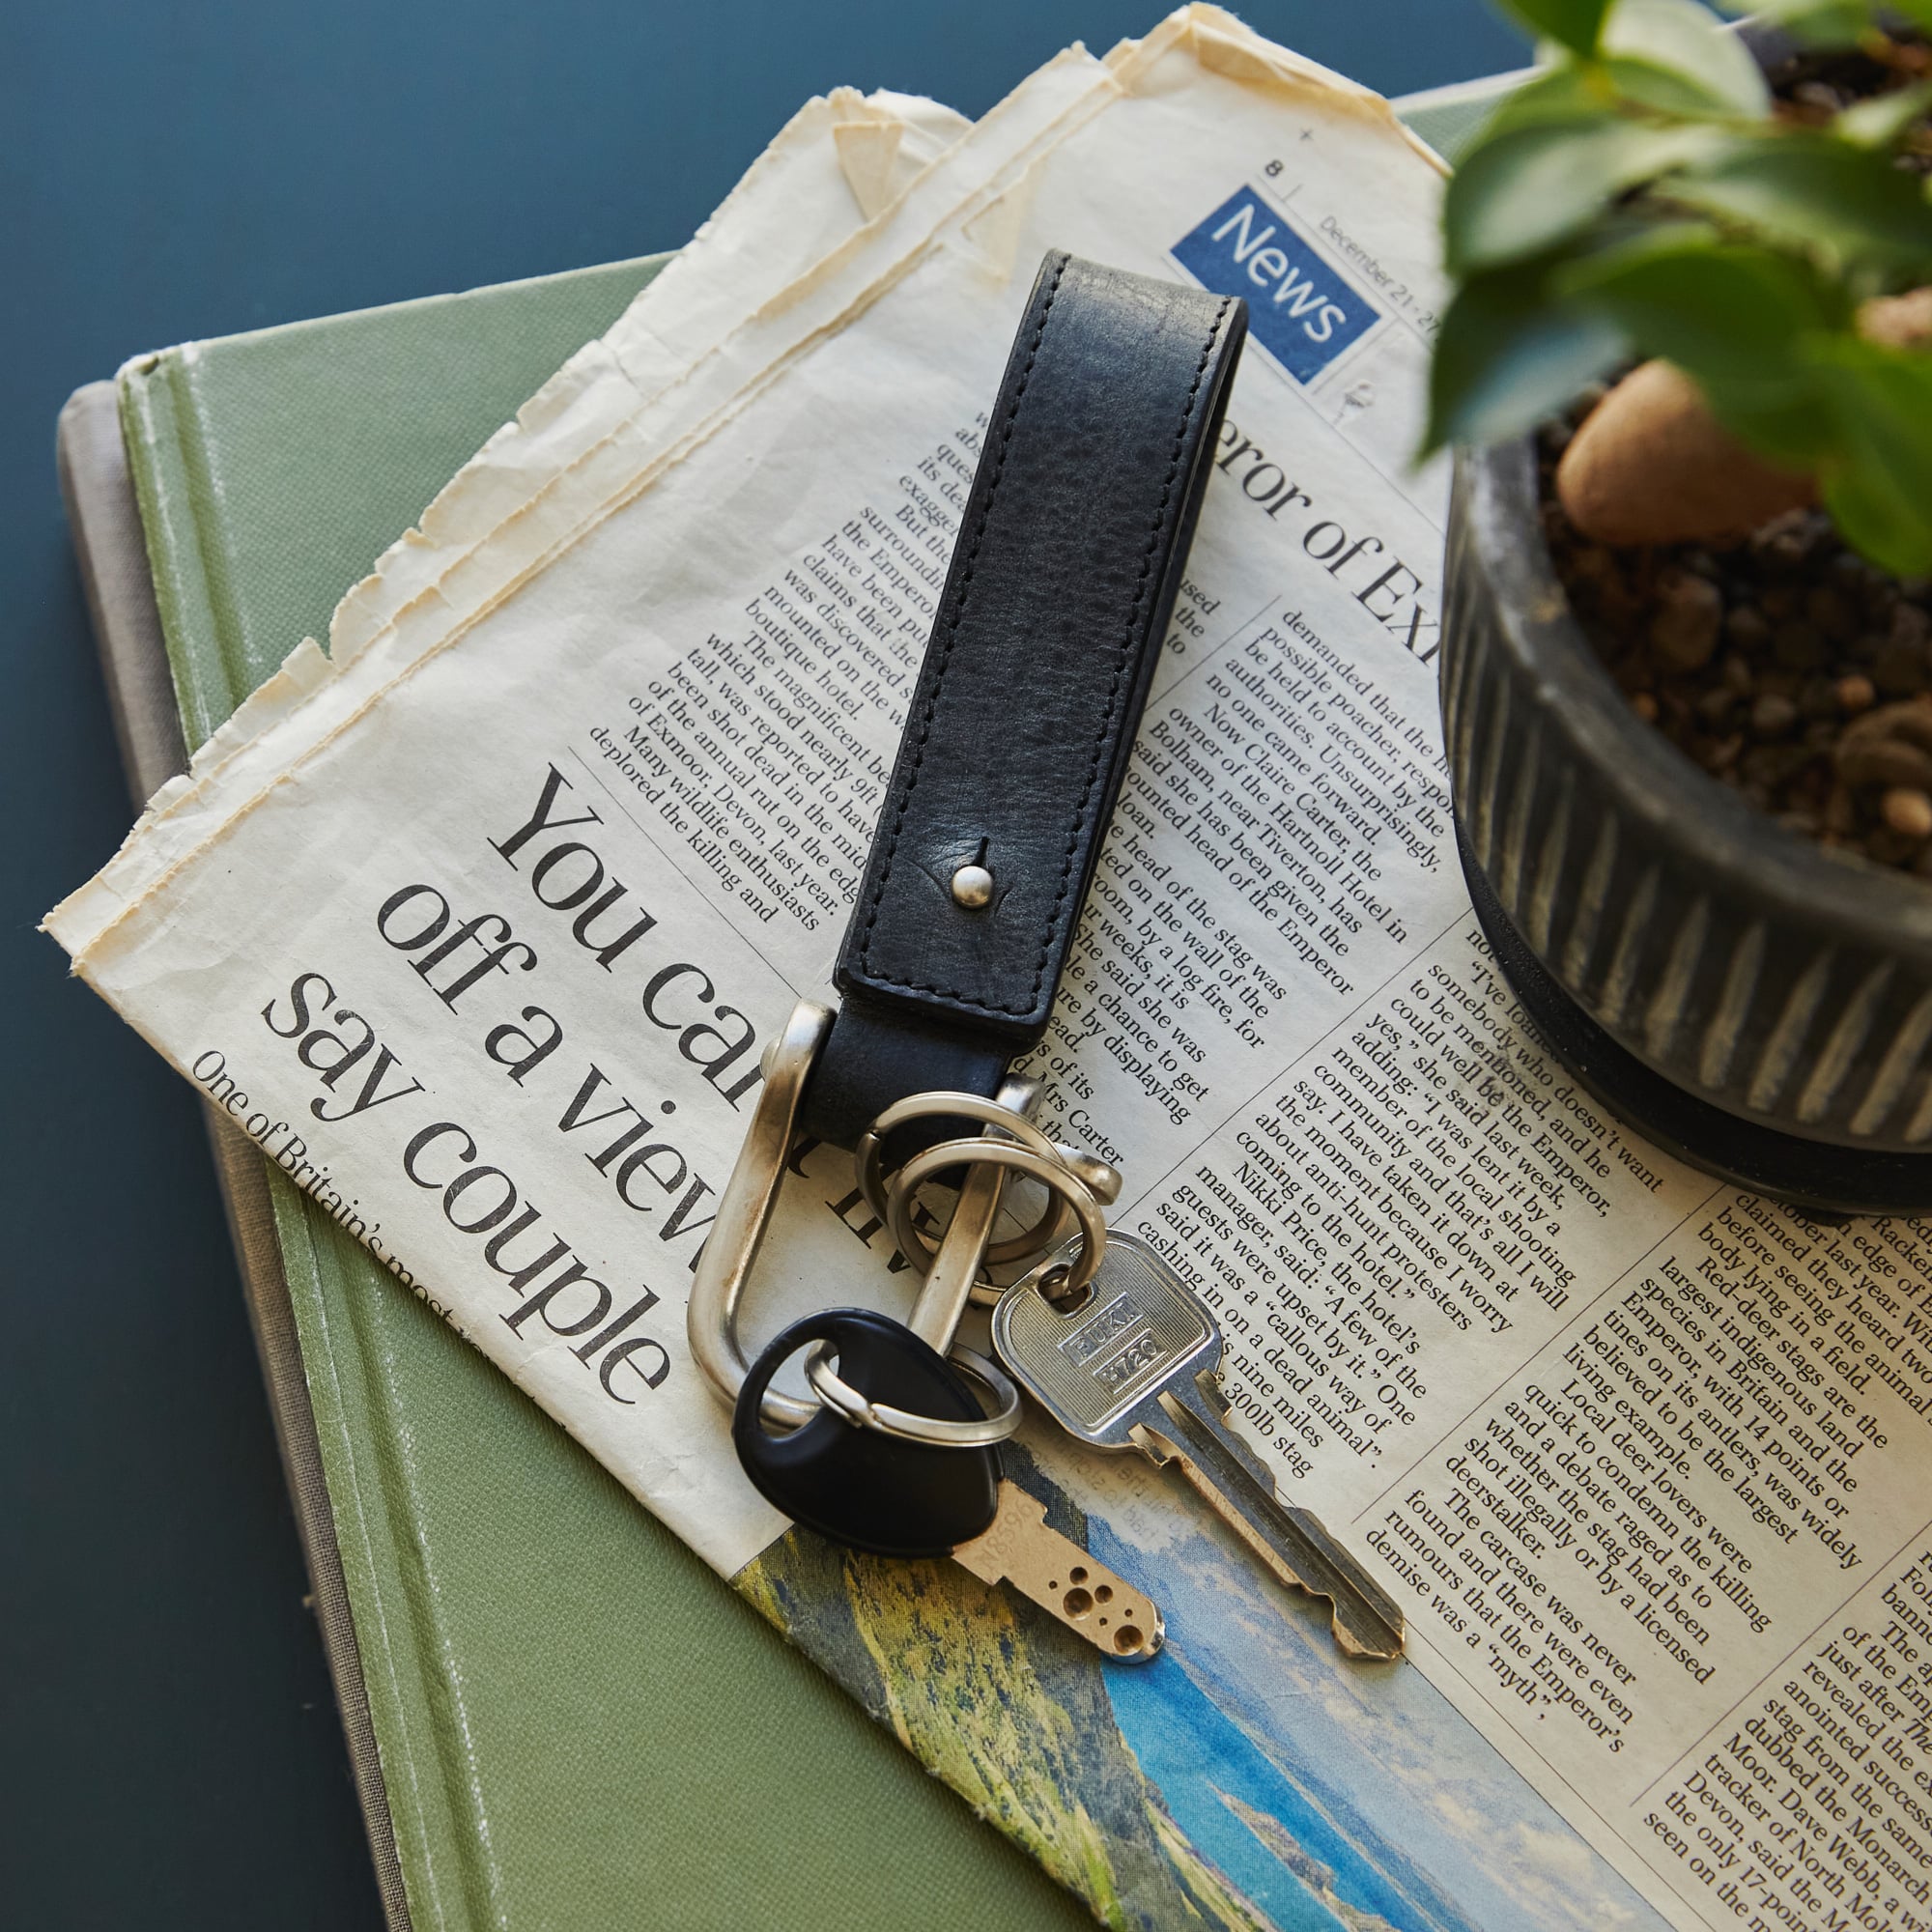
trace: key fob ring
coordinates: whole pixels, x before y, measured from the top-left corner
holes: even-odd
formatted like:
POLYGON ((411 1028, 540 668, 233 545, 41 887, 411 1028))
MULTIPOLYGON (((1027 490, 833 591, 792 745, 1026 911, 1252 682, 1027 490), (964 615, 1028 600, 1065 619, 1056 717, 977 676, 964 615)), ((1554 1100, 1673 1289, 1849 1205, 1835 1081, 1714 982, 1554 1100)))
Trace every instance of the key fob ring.
POLYGON ((801 1404, 813 1418, 803 1427, 776 1434, 765 1426, 773 1375, 809 1344, 827 1340, 838 1353, 842 1377, 867 1396, 969 1426, 981 1417, 980 1404, 960 1370, 897 1320, 863 1308, 829 1308, 794 1322, 774 1338, 752 1365, 733 1413, 730 1435, 742 1467, 762 1495, 791 1520, 849 1547, 891 1556, 945 1555, 986 1531, 998 1515, 1001 1473, 997 1447, 942 1446, 895 1440, 876 1430, 856 1426, 811 1398, 801 1404))
POLYGON ((806 1378, 822 1404, 847 1423, 900 1439, 934 1446, 968 1448, 992 1446, 1013 1435, 1022 1416, 1021 1396, 1016 1384, 997 1364, 980 1352, 955 1344, 946 1359, 989 1390, 1002 1406, 978 1422, 953 1421, 923 1415, 866 1398, 842 1379, 828 1360, 829 1342, 820 1339, 810 1346, 805 1360, 806 1378))
MULTIPOLYGON (((687 1309, 687 1339, 694 1359, 727 1406, 734 1406, 751 1366, 736 1332, 739 1303, 765 1238, 785 1174, 804 1089, 833 1018, 829 1009, 802 1000, 764 1055, 762 1089, 708 1238, 699 1252, 687 1309)), ((817 1405, 760 1386, 762 1419, 776 1427, 797 1429, 821 1412, 817 1405)))
MULTIPOLYGON (((738 1305, 764 1240, 784 1177, 802 1094, 833 1017, 825 1008, 802 1001, 765 1056, 763 1090, 721 1203, 717 1223, 700 1253, 687 1311, 687 1335, 694 1357, 724 1401, 735 1407, 751 1369, 738 1335, 738 1305)), ((980 1422, 946 1423, 906 1410, 889 1410, 895 1424, 859 1423, 914 1441, 958 1447, 996 1442, 1013 1434, 1021 1414, 1019 1391, 995 1364, 971 1352, 962 1366, 991 1390, 1001 1405, 998 1413, 980 1422)), ((964 1158, 1026 1167, 1069 1199, 1085 1197, 1081 1238, 1096 1252, 1105 1246, 1105 1226, 1091 1191, 1040 1135, 1051 1158, 1046 1160, 1019 1141, 950 1143, 954 1151, 920 1169, 921 1180, 964 1158)), ((769 1373, 757 1381, 762 1421, 782 1430, 803 1427, 823 1411, 820 1406, 769 1388, 769 1373)), ((834 1392, 822 1399, 847 1421, 858 1421, 868 1402, 827 1367, 834 1392)), ((959 1096, 1010 1131, 1038 1132, 1011 1110, 974 1096, 959 1096)), ((914 1189, 896 1190, 908 1204, 914 1189)))

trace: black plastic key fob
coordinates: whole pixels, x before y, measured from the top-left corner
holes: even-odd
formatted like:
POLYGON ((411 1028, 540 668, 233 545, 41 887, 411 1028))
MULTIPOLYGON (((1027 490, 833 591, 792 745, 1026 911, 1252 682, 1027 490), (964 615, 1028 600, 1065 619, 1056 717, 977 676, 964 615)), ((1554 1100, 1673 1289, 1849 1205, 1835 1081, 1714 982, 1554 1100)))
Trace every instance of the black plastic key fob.
POLYGON ((866 1309, 829 1309, 798 1321, 777 1336, 751 1367, 736 1403, 731 1433, 739 1459, 753 1486, 783 1514, 848 1547, 894 1557, 942 1556, 982 1534, 996 1518, 1001 1471, 997 1449, 944 1447, 917 1443, 850 1423, 827 1409, 789 1434, 768 1434, 759 1415, 764 1395, 779 1367, 808 1345, 822 1340, 837 1353, 839 1378, 867 1399, 943 1420, 975 1421, 984 1413, 964 1378, 935 1350, 897 1321, 866 1309))

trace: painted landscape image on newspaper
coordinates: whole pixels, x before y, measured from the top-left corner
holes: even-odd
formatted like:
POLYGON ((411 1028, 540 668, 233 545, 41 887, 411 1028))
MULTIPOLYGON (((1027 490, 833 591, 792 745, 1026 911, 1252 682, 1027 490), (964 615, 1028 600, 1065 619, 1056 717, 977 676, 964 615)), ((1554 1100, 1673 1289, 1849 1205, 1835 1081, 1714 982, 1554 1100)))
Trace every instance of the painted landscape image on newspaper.
POLYGON ((1336 1658, 1323 1605, 1292 1604, 1190 1497, 1149 1498, 1151 1539, 1140 1546, 1080 1511, 1033 1458, 1008 1453, 1009 1473, 1048 1504, 1049 1520, 1162 1602, 1171 1622, 1167 1648, 1147 1665, 1111 1667, 1030 1604, 935 1564, 889 1562, 839 1549, 808 1531, 792 1531, 735 1579, 750 1599, 982 1814, 1014 1837, 1111 1926, 1202 1924, 1295 1932, 1482 1932, 1482 1928, 1647 1927, 1661 1922, 1420 1674, 1403 1663, 1347 1664, 1336 1658))

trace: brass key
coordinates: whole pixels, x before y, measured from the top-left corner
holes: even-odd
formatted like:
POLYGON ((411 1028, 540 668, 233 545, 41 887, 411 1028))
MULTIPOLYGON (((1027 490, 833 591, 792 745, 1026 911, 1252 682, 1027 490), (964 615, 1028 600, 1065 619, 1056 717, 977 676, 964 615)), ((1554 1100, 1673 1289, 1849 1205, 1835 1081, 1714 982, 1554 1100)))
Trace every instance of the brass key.
MULTIPOLYGON (((1153 1602, 1046 1522, 1044 1506, 1003 1476, 997 1482, 994 1516, 985 1528, 950 1551, 965 1568, 987 1584, 1006 1582, 1112 1660, 1142 1662, 1157 1653, 1164 1639, 1164 1618, 1153 1602)), ((805 1355, 806 1378, 828 1409, 849 1413, 852 1398, 824 1350, 812 1350, 805 1355)), ((879 1502, 876 1495, 847 1499, 846 1512, 863 1524, 879 1502)), ((913 1452, 928 1459, 964 1453, 926 1450, 913 1452)))
POLYGON ((953 1558, 987 1583, 1005 1581, 1112 1659, 1134 1662, 1150 1659, 1161 1648, 1166 1629, 1158 1606, 1045 1521, 1045 1507, 1009 1480, 1001 1482, 998 1514, 992 1525, 977 1539, 953 1549, 953 1558))

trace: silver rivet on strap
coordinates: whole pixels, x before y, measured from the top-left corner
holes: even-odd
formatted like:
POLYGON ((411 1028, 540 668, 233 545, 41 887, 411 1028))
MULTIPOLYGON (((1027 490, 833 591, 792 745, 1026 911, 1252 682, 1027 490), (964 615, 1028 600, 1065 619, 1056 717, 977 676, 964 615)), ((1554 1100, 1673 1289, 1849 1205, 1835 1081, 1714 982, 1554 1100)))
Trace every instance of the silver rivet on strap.
POLYGON ((989 868, 980 863, 970 863, 960 867, 952 876, 951 893, 954 902, 963 908, 971 910, 982 909, 992 901, 995 881, 989 868))

